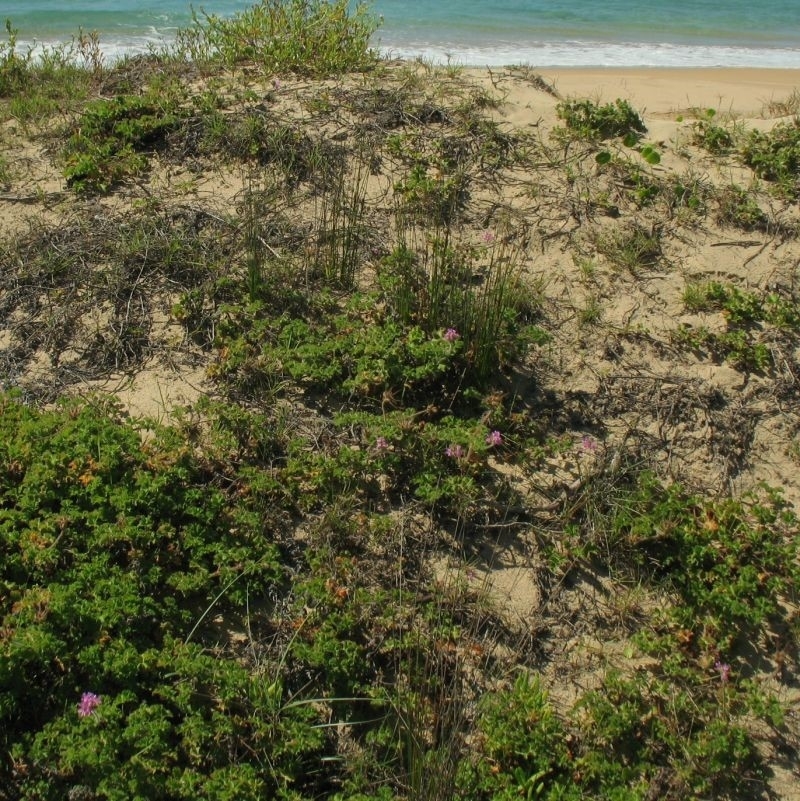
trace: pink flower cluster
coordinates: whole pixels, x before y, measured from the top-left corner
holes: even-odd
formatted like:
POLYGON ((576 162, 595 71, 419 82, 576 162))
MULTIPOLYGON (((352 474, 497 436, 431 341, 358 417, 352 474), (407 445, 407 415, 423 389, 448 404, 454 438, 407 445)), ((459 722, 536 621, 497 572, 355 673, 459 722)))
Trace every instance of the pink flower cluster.
POLYGON ((718 672, 720 676, 720 680, 723 684, 727 684, 730 680, 731 668, 730 664, 724 663, 718 660, 717 660, 714 667, 718 672))
POLYGON ((450 445, 445 449, 445 455, 450 458, 457 459, 461 459, 465 454, 464 448, 458 444, 450 445))
POLYGON ((460 338, 459 332, 454 328, 447 328, 442 337, 448 342, 454 342, 460 338))
POLYGON ((593 452, 597 450, 598 444, 596 440, 590 436, 584 435, 582 439, 581 443, 583 450, 589 452, 593 452))
POLYGON ((487 445, 491 447, 498 446, 502 444, 503 440, 501 433, 496 430, 492 430, 486 437, 485 441, 487 445))
POLYGON ((78 707, 78 715, 81 717, 87 717, 92 715, 101 703, 101 697, 92 692, 84 692, 81 697, 78 707))

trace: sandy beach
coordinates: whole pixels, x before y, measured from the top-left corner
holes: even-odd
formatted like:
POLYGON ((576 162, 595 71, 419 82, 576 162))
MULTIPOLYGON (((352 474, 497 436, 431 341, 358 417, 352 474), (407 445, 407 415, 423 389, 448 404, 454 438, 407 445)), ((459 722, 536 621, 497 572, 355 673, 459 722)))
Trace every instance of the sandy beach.
MULTIPOLYGON (((800 92, 800 70, 787 69, 715 68, 552 68, 530 69, 540 76, 564 98, 590 98, 604 103, 622 97, 647 116, 677 117, 698 109, 713 109, 717 112, 746 118, 775 117, 769 110, 772 104, 785 102, 792 94, 800 92)), ((510 68, 471 68, 466 71, 480 81, 488 75, 505 75, 510 68)), ((540 93, 531 85, 527 97, 518 95, 519 87, 514 88, 514 98, 524 103, 532 101, 540 93)))
POLYGON ((800 91, 800 70, 732 68, 682 69, 626 69, 606 68, 602 69, 542 69, 541 74, 564 96, 597 97, 606 101, 622 97, 651 114, 678 114, 688 109, 699 107, 731 112, 748 116, 758 114, 770 102, 783 100, 795 90, 800 91))

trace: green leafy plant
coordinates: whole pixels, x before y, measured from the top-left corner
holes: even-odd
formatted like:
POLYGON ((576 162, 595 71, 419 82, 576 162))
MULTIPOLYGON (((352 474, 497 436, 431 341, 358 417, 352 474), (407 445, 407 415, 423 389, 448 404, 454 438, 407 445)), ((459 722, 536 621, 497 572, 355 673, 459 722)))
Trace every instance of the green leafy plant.
POLYGON ((480 744, 474 760, 465 760, 460 767, 459 780, 461 792, 471 798, 486 799, 540 798, 545 799, 577 799, 581 797, 579 786, 573 785, 570 776, 572 759, 563 725, 556 715, 538 678, 522 673, 511 688, 485 696, 477 722, 480 744))
POLYGON ((195 15, 193 25, 178 32, 174 56, 202 63, 222 63, 230 66, 253 61, 269 73, 294 73, 319 77, 351 71, 367 69, 375 65, 376 56, 369 46, 370 39, 378 24, 362 4, 352 9, 345 0, 289 0, 262 0, 228 19, 211 14, 195 15))
POLYGON ((601 687, 585 694, 576 707, 582 733, 576 749, 575 771, 580 776, 584 797, 605 797, 612 792, 618 798, 637 799, 663 785, 667 797, 678 797, 682 794, 746 797, 747 791, 764 778, 763 767, 753 743, 744 725, 735 723, 719 712, 720 692, 726 693, 725 687, 712 687, 703 676, 696 674, 691 679, 684 673, 680 686, 643 671, 628 679, 612 669, 604 677, 601 687))
POLYGON ((98 100, 88 105, 65 149, 66 166, 64 172, 68 184, 78 192, 105 192, 124 178, 142 172, 147 164, 146 153, 158 147, 168 133, 180 126, 181 113, 177 107, 169 102, 164 105, 153 97, 119 96, 111 100, 98 100))
POLYGON ((721 223, 733 225, 746 231, 755 230, 767 230, 769 226, 769 220, 751 192, 737 185, 732 184, 725 188, 717 197, 719 208, 717 216, 721 223))
POLYGON ((684 295, 684 302, 687 308, 694 311, 706 311, 717 310, 722 312, 729 324, 751 326, 762 322, 790 330, 800 328, 800 315, 795 299, 772 292, 762 295, 742 290, 735 286, 723 284, 719 282, 709 282, 704 284, 694 284, 687 286, 684 295))
POLYGON ((460 343, 451 343, 438 333, 432 336, 416 326, 405 328, 390 321, 366 326, 355 308, 353 313, 334 317, 327 326, 311 327, 299 320, 287 320, 277 335, 277 348, 274 352, 286 373, 313 389, 359 397, 380 399, 387 396, 409 403, 418 398, 435 398, 447 395, 448 387, 454 387, 459 377, 460 343))
POLYGON ((772 356, 768 347, 756 338, 758 329, 767 324, 790 335, 800 329, 800 318, 794 298, 772 292, 762 296, 717 282, 688 285, 684 293, 684 302, 687 308, 693 311, 720 311, 726 319, 727 331, 713 333, 704 327, 697 328, 681 327, 675 334, 675 341, 697 349, 706 349, 716 356, 728 359, 743 369, 762 371, 769 369, 772 364, 772 356))
POLYGON ((715 122, 716 113, 714 109, 707 109, 699 120, 692 124, 693 142, 702 147, 710 153, 715 155, 726 154, 733 149, 735 142, 733 133, 728 126, 720 125, 715 122))
MULTIPOLYGON (((631 670, 613 667, 605 671, 599 688, 584 693, 568 716, 570 777, 578 789, 577 797, 639 798, 666 787, 668 797, 692 794, 745 798, 766 777, 749 722, 755 715, 773 726, 781 724, 781 709, 775 698, 749 678, 748 653, 752 643, 779 635, 793 648, 799 633, 790 613, 800 588, 800 566, 793 554, 800 535, 797 518, 778 493, 767 488, 744 498, 713 501, 695 496, 677 485, 665 486, 647 472, 610 488, 605 482, 597 485, 597 507, 584 503, 573 519, 579 544, 576 559, 606 565, 614 575, 650 589, 658 608, 633 623, 633 637, 625 648, 627 658, 643 652, 650 661, 631 670)), ((545 794, 549 786, 543 783, 538 792, 545 794)))
POLYGON ((73 403, 47 413, 37 412, 7 394, 0 399, 2 487, 0 597, 4 637, 0 646, 0 669, 3 769, 20 798, 61 798, 74 791, 108 799, 129 791, 151 798, 196 798, 206 783, 227 798, 256 798, 306 781, 308 759, 317 758, 325 739, 312 706, 281 702, 258 675, 238 660, 220 660, 215 634, 203 628, 209 609, 240 620, 249 598, 262 595, 280 579, 282 572, 266 515, 272 504, 254 505, 259 496, 244 491, 242 482, 231 485, 237 501, 209 480, 214 468, 197 460, 185 440, 174 430, 159 430, 145 447, 137 430, 112 407, 73 403))
POLYGON ((773 361, 769 348, 763 343, 754 341, 745 330, 737 329, 716 333, 709 331, 705 326, 693 327, 682 325, 672 333, 672 339, 678 345, 709 354, 716 359, 729 361, 740 369, 747 371, 764 372, 771 368, 773 361))
POLYGON ((761 178, 776 182, 782 191, 791 197, 796 197, 800 191, 800 184, 797 177, 800 166, 800 121, 796 120, 794 122, 779 124, 768 132, 752 131, 740 150, 744 161, 761 178))
POLYGON ((727 650, 734 640, 751 631, 751 627, 766 627, 778 612, 782 594, 796 595, 800 576, 798 565, 789 555, 798 536, 797 521, 777 494, 768 492, 748 499, 700 505, 680 487, 664 489, 651 477, 645 476, 629 502, 618 511, 614 524, 615 531, 643 567, 652 566, 653 575, 679 591, 683 602, 672 611, 684 624, 701 629, 703 616, 713 617, 720 632, 720 642, 727 650))
POLYGON ((586 139, 601 140, 616 137, 630 137, 632 145, 642 133, 646 133, 647 129, 641 117, 626 100, 618 99, 611 103, 599 105, 590 100, 577 100, 560 103, 557 107, 557 112, 569 130, 586 139))
POLYGON ((438 170, 434 170, 432 175, 426 164, 418 163, 405 178, 395 183, 394 192, 401 198, 403 211, 414 218, 432 220, 435 224, 445 226, 453 221, 458 210, 463 206, 467 181, 466 177, 463 173, 445 174, 438 170))
POLYGON ((685 175, 675 178, 667 184, 666 197, 669 206, 687 222, 704 217, 712 193, 711 189, 706 181, 690 172, 685 175))

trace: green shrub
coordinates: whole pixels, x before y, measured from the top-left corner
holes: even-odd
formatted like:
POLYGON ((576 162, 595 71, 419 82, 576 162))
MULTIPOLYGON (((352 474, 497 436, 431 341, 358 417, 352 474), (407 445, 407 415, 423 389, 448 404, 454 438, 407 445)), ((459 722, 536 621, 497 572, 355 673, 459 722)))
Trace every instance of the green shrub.
POLYGON ((317 77, 367 69, 376 63, 376 55, 369 47, 370 38, 378 26, 364 5, 351 6, 346 0, 261 0, 254 5, 228 19, 203 13, 201 17, 195 15, 193 26, 178 32, 174 55, 201 63, 221 63, 229 66, 253 61, 269 73, 294 73, 317 77))
POLYGON ((743 160, 760 177, 777 183, 783 192, 794 198, 800 193, 800 129, 800 119, 796 119, 791 123, 780 124, 768 132, 752 131, 741 149, 743 160))
POLYGON ((654 578, 678 593, 682 601, 672 612, 682 625, 699 632, 709 619, 718 631, 720 651, 727 650, 734 641, 769 627, 774 616, 780 614, 783 597, 796 597, 800 586, 800 566, 794 556, 800 536, 797 519, 775 493, 739 500, 704 502, 690 496, 679 486, 664 488, 654 478, 645 476, 627 502, 617 510, 613 525, 619 553, 626 553, 654 578))
MULTIPOLYGON (((144 444, 140 432, 113 407, 72 402, 49 412, 37 412, 10 395, 0 397, 0 611, 3 635, 0 641, 0 771, 11 784, 12 795, 22 799, 61 799, 76 792, 99 798, 256 798, 308 781, 310 759, 317 759, 325 739, 312 706, 288 706, 279 691, 241 660, 223 658, 218 634, 206 619, 208 611, 225 615, 228 625, 240 625, 249 599, 264 597, 283 575, 269 520, 279 511, 278 496, 245 488, 243 479, 219 485, 220 470, 235 471, 229 450, 223 467, 198 461, 186 440, 175 430, 157 429, 144 444), (100 697, 91 706, 82 705, 82 694, 90 691, 100 697)), ((280 656, 263 653, 265 669, 280 656)))
POLYGON ((439 226, 446 226, 453 222, 459 209, 463 207, 465 201, 467 178, 462 172, 445 176, 435 177, 429 174, 425 164, 416 164, 408 175, 395 184, 394 191, 401 200, 403 211, 414 218, 431 222, 439 226))
POLYGON ((585 797, 571 779, 571 760, 565 730, 556 715, 539 680, 522 673, 511 689, 484 696, 477 723, 479 736, 476 758, 463 761, 458 777, 462 797, 478 800, 507 801, 520 798, 560 799, 570 801, 585 797))
POLYGON ((728 153, 734 147, 734 136, 729 127, 717 124, 713 121, 717 113, 712 109, 708 109, 698 121, 694 123, 692 127, 694 143, 702 147, 712 154, 716 155, 728 153))
POLYGON ((359 325, 358 313, 334 317, 328 326, 313 328, 301 320, 286 321, 277 337, 278 346, 273 355, 288 375, 316 392, 323 391, 351 397, 380 399, 391 396, 395 402, 412 403, 416 400, 427 399, 432 402, 448 394, 459 380, 461 343, 450 343, 439 333, 431 336, 417 326, 405 328, 391 321, 370 325, 359 325))
POLYGON ((119 96, 111 100, 97 100, 88 105, 78 121, 75 132, 68 141, 65 151, 66 166, 64 172, 68 185, 79 192, 105 192, 122 179, 143 171, 147 165, 146 153, 163 146, 166 136, 181 125, 181 113, 176 105, 168 99, 165 105, 153 97, 119 96))
MULTIPOLYGON (((754 785, 764 779, 764 770, 751 736, 743 724, 731 719, 733 707, 720 708, 721 699, 730 689, 718 680, 713 685, 703 673, 684 673, 679 680, 665 680, 658 675, 659 671, 638 671, 630 679, 611 669, 604 677, 601 686, 584 694, 573 712, 580 728, 576 738, 574 768, 582 789, 581 798, 641 800, 652 796, 654 789, 663 788, 663 798, 748 798, 754 785)), ((735 712, 747 714, 746 708, 737 708, 735 712)))
POLYGON ((599 105, 590 100, 577 100, 560 103, 557 107, 558 116, 565 122, 567 129, 586 139, 601 140, 616 137, 629 137, 633 144, 647 129, 641 117, 626 100, 618 99, 611 103, 599 105))
POLYGON ((31 62, 31 55, 23 56, 18 53, 17 42, 18 31, 13 28, 10 20, 6 18, 5 25, 7 36, 7 41, 0 43, 0 97, 7 97, 19 91, 25 79, 26 74, 31 62))

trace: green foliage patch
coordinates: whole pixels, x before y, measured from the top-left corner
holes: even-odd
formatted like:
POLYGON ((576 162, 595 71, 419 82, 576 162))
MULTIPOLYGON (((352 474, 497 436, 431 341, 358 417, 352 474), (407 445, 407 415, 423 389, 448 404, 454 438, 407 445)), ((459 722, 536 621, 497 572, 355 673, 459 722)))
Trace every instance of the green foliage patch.
POLYGON ((706 350, 716 358, 727 359, 743 370, 762 371, 770 370, 773 364, 772 352, 762 337, 761 331, 764 327, 776 330, 789 342, 794 341, 800 328, 800 316, 795 298, 776 292, 771 292, 761 295, 716 282, 688 286, 684 294, 684 303, 690 311, 720 311, 725 318, 727 330, 714 333, 704 326, 696 327, 682 326, 674 333, 674 342, 701 351, 706 350))
POLYGON ((693 142, 702 147, 710 153, 716 155, 728 154, 735 146, 734 132, 729 125, 715 123, 716 112, 712 109, 707 109, 701 118, 692 125, 693 142))
POLYGON ((346 0, 261 0, 230 18, 224 18, 211 14, 195 15, 193 26, 179 31, 175 48, 176 57, 187 58, 196 63, 233 65, 249 62, 257 64, 270 74, 293 73, 317 77, 367 69, 376 65, 376 56, 369 46, 370 38, 378 25, 363 4, 352 8, 346 0))
POLYGON ((82 32, 71 43, 38 48, 35 54, 32 47, 23 52, 18 43, 18 33, 9 19, 5 20, 6 40, 0 43, 0 101, 5 101, 0 108, 1 117, 12 116, 24 124, 31 122, 44 123, 58 111, 70 111, 84 100, 98 76, 102 73, 102 58, 96 38, 82 32))
POLYGON ((583 693, 571 709, 557 716, 538 679, 523 674, 513 686, 486 697, 475 725, 480 733, 476 752, 461 767, 469 798, 596 798, 645 799, 657 792, 664 798, 705 797, 745 799, 765 783, 766 771, 755 743, 751 721, 756 717, 777 728, 784 716, 779 701, 751 678, 750 650, 756 643, 781 642, 780 648, 795 649, 800 633, 793 611, 800 590, 799 529, 797 517, 776 492, 768 489, 744 498, 710 501, 693 495, 677 485, 666 487, 650 474, 641 474, 611 488, 605 483, 595 488, 597 506, 583 503, 566 523, 578 534, 572 560, 558 568, 562 583, 578 564, 600 564, 621 580, 650 589, 658 605, 630 621, 633 636, 624 644, 625 657, 637 659, 635 670, 609 667, 601 672, 600 685, 583 693))
POLYGON ((325 739, 310 706, 288 706, 258 669, 224 657, 218 634, 203 622, 210 610, 239 626, 249 602, 262 601, 282 579, 284 569, 269 517, 280 509, 246 490, 241 482, 220 481, 216 467, 197 458, 188 442, 173 429, 156 429, 143 445, 140 432, 111 405, 71 403, 50 412, 38 412, 8 394, 0 398, 0 545, 2 549, 0 671, 3 760, 0 770, 19 798, 57 799, 82 790, 100 798, 142 797, 155 798, 255 798, 307 780, 310 757, 317 758, 325 739), (99 695, 99 702, 79 705, 83 692, 99 695))
POLYGON ((563 102, 557 106, 557 113, 568 129, 584 139, 601 140, 617 137, 630 137, 633 143, 647 131, 646 127, 639 113, 634 110, 628 101, 618 98, 614 102, 600 105, 590 100, 578 100, 563 102))
POLYGON ((800 193, 800 182, 797 177, 800 172, 800 120, 796 118, 793 122, 779 124, 768 132, 752 131, 740 150, 744 161, 760 177, 776 183, 782 192, 795 199, 800 193))
POLYGON ((716 632, 717 642, 706 643, 713 653, 728 653, 735 644, 744 645, 747 638, 756 639, 768 631, 771 622, 784 613, 781 605, 784 600, 795 598, 800 587, 800 564, 797 559, 798 521, 776 493, 717 503, 703 503, 678 487, 664 489, 653 479, 645 476, 627 504, 618 510, 614 523, 615 536, 624 548, 651 576, 679 593, 681 601, 669 612, 682 625, 691 629, 698 638, 716 632))
POLYGON ((769 229, 769 219, 760 206, 753 194, 740 186, 731 184, 717 196, 718 208, 717 218, 721 223, 731 225, 746 231, 758 230, 765 231, 769 229))
POLYGON ((68 185, 79 192, 106 192, 115 184, 127 177, 139 174, 147 167, 146 154, 164 146, 166 136, 180 126, 183 113, 174 101, 163 102, 154 96, 139 96, 132 95, 91 102, 83 112, 65 149, 65 175, 68 185))

